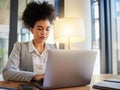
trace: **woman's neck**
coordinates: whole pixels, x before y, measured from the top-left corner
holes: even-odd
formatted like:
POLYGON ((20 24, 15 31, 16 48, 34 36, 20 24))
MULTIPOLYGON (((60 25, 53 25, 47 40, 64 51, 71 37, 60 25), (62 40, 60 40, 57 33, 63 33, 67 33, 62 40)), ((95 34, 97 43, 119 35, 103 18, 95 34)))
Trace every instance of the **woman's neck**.
POLYGON ((33 43, 36 49, 37 49, 40 54, 44 51, 45 47, 45 43, 38 43, 33 40, 33 43))

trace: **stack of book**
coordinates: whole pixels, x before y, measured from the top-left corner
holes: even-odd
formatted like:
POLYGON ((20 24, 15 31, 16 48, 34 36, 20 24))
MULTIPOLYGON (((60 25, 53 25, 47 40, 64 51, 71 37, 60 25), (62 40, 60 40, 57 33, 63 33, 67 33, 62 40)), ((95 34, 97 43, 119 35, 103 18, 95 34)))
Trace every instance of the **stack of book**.
POLYGON ((105 80, 104 80, 93 85, 93 88, 105 90, 120 90, 120 79, 107 79, 105 80))

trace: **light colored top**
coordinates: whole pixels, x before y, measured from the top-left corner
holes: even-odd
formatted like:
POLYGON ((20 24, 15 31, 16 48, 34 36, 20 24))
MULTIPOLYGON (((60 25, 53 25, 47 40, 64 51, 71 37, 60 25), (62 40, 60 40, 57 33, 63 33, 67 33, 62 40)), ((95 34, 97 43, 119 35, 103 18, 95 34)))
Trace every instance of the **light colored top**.
MULTIPOLYGON (((19 43, 21 42, 16 42, 14 45, 13 49, 9 57, 8 63, 7 64, 3 70, 3 78, 6 80, 21 81, 25 81, 30 82, 32 79, 36 74, 34 71, 33 66, 33 59, 31 53, 29 51, 29 42, 23 42, 19 43)), ((46 44, 47 49, 56 49, 54 44, 46 44)))
POLYGON ((48 54, 47 50, 49 49, 47 47, 45 43, 45 48, 43 52, 40 54, 35 47, 32 41, 30 42, 29 43, 29 52, 31 53, 33 62, 33 71, 38 74, 43 74, 45 71, 46 65, 48 54))

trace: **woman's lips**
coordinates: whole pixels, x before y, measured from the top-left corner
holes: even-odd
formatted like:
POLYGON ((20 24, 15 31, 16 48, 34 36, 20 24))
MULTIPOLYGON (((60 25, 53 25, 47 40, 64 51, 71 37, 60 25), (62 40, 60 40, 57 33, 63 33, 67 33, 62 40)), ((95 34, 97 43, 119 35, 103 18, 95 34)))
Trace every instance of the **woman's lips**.
POLYGON ((42 36, 43 37, 39 37, 42 39, 46 39, 46 37, 42 36))

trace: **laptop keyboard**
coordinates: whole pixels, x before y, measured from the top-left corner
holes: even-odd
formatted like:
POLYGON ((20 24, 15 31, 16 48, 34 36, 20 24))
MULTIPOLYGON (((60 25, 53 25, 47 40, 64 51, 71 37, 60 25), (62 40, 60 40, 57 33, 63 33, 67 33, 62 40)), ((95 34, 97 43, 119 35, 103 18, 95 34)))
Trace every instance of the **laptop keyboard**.
POLYGON ((43 79, 39 80, 41 81, 31 81, 31 85, 32 84, 38 87, 41 86, 43 86, 43 79))
POLYGON ((34 83, 42 86, 43 85, 43 81, 35 81, 34 83))

